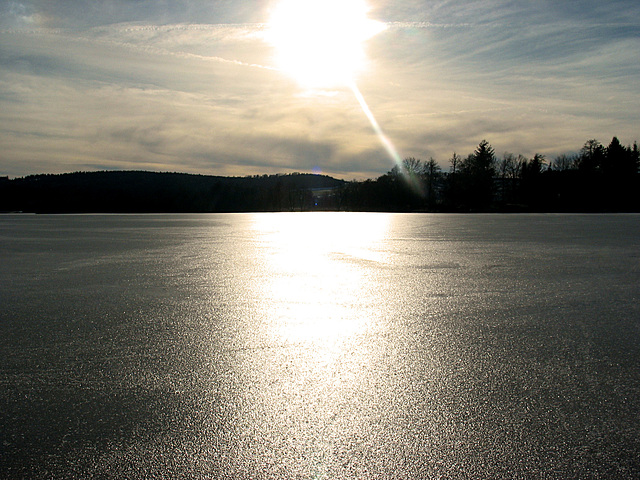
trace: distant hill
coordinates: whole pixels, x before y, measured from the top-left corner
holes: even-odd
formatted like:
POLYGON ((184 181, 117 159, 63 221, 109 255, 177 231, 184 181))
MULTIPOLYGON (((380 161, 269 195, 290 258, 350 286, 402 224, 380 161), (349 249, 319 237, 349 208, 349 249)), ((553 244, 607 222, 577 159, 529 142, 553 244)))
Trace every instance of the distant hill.
POLYGON ((297 210, 332 209, 337 207, 333 191, 344 185, 344 181, 323 175, 297 173, 284 175, 268 175, 245 177, 228 177, 173 173, 161 173, 142 171, 100 171, 59 174, 34 175, 9 180, 4 177, 0 183, 0 211, 17 211, 43 213, 138 213, 286 211, 297 210))
POLYGON ((486 140, 481 141, 476 150, 465 157, 454 154, 450 170, 445 173, 433 158, 426 162, 415 158, 407 158, 377 179, 347 182, 323 175, 297 173, 240 177, 228 177, 140 171, 108 171, 29 176, 15 179, 0 176, 0 212, 20 211, 42 213, 139 213, 300 211, 323 210, 397 212, 640 212, 640 152, 637 143, 625 147, 614 137, 606 147, 594 139, 589 139, 575 156, 561 155, 552 161, 539 154, 530 159, 507 152, 500 159, 486 140))

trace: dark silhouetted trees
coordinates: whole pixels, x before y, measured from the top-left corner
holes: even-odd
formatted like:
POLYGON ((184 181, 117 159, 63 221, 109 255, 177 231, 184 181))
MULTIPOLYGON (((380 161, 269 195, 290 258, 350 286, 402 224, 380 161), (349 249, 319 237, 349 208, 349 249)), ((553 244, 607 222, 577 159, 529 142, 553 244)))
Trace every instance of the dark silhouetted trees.
POLYGON ((441 168, 432 156, 424 165, 423 170, 423 175, 426 193, 426 204, 427 210, 435 210, 441 200, 441 195, 443 190, 442 185, 442 175, 441 168))
POLYGON ((494 177, 496 173, 496 160, 494 150, 486 140, 483 140, 472 154, 470 154, 463 160, 458 162, 455 183, 456 198, 453 201, 456 206, 464 210, 481 211, 488 210, 492 204, 494 189, 494 177))
POLYGON ((542 211, 555 212, 640 211, 640 158, 637 145, 625 146, 614 136, 606 148, 595 139, 588 140, 576 154, 563 154, 549 161, 539 153, 530 159, 508 152, 497 160, 493 147, 484 139, 470 155, 462 157, 455 152, 451 158, 449 172, 444 172, 433 157, 425 162, 410 156, 376 179, 347 182, 320 175, 301 174, 225 177, 132 171, 82 172, 58 175, 35 175, 13 179, 0 176, 0 211, 58 212, 230 212, 323 210, 384 211, 405 212, 424 211, 480 212, 487 211, 542 211))
POLYGON ((119 213, 124 212, 230 212, 309 210, 318 209, 318 202, 326 209, 335 209, 339 199, 338 192, 345 182, 327 176, 307 174, 273 175, 246 177, 221 177, 172 173, 162 173, 135 171, 110 171, 106 172, 80 172, 58 175, 36 175, 10 180, 0 185, 0 211, 22 211, 46 213, 72 212, 76 213, 99 212, 119 213))

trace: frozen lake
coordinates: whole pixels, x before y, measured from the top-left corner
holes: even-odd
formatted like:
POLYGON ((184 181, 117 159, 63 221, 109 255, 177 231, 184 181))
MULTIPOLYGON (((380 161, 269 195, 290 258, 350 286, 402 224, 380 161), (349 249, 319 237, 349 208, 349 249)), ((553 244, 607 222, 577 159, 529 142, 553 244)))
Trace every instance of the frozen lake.
POLYGON ((640 466, 640 215, 455 215, 325 213, 37 216, 0 214, 0 478, 358 478, 639 478, 640 466))

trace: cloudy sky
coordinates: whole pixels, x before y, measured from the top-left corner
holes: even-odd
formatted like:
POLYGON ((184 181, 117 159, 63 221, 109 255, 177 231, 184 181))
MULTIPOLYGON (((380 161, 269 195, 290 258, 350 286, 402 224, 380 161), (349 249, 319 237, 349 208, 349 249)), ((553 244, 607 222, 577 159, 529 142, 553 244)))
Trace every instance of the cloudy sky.
POLYGON ((434 158, 446 169, 452 153, 469 154, 482 139, 487 139, 498 153, 543 154, 549 157, 578 150, 587 139, 596 138, 606 145, 615 134, 626 145, 640 138, 640 4, 637 0, 603 1, 510 0, 368 0, 367 18, 380 27, 361 43, 364 52, 353 78, 373 117, 368 118, 353 89, 345 84, 313 85, 299 81, 300 66, 320 63, 322 72, 334 68, 323 56, 332 49, 290 40, 301 32, 313 31, 330 45, 344 40, 338 30, 355 18, 341 6, 353 1, 329 2, 332 8, 311 18, 287 17, 301 28, 290 30, 288 42, 305 47, 305 57, 282 64, 282 44, 273 43, 273 19, 280 0, 110 0, 96 1, 66 0, 0 1, 0 175, 17 176, 85 170, 136 169, 229 175, 319 171, 343 179, 373 178, 388 171, 394 163, 370 120, 374 118, 400 157, 434 158), (319 26, 307 24, 320 17, 319 26))

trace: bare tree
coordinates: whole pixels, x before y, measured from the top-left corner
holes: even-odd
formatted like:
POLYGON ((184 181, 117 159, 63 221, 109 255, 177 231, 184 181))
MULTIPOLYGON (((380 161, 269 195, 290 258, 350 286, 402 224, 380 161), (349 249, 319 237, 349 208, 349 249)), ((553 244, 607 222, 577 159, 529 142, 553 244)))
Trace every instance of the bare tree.
POLYGON ((401 167, 402 173, 411 176, 421 175, 424 169, 422 161, 416 158, 412 157, 407 158, 403 159, 401 167))
POLYGON ((574 169, 577 167, 577 155, 560 154, 553 160, 552 165, 552 169, 558 171, 564 171, 574 169))
POLYGON ((499 177, 502 179, 512 178, 511 176, 515 169, 516 157, 513 153, 505 152, 502 158, 498 163, 498 169, 499 177))
POLYGON ((454 174, 454 176, 457 172, 459 168, 462 159, 461 158, 458 154, 454 152, 450 160, 450 173, 454 174))
POLYGON ((593 172, 601 168, 605 155, 605 149, 601 143, 594 139, 589 139, 583 146, 580 152, 578 168, 586 172, 593 172))

